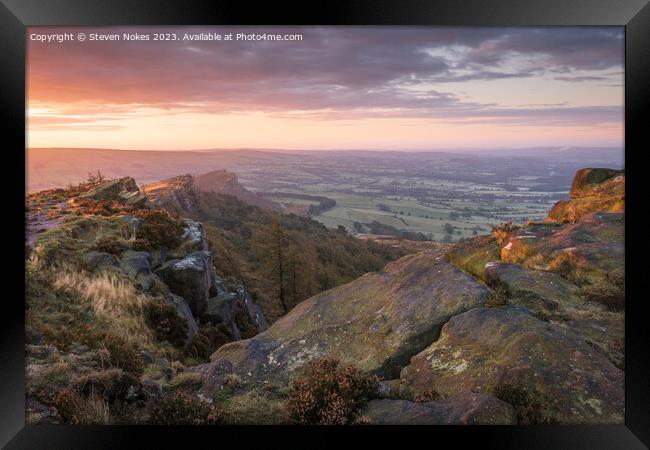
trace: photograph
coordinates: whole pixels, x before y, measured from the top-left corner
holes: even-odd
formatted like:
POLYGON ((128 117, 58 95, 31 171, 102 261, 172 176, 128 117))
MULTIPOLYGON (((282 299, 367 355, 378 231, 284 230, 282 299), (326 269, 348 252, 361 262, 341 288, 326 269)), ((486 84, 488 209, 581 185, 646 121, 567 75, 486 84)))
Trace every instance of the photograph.
POLYGON ((0 332, 0 450, 172 449, 229 445, 264 448, 423 443, 485 450, 642 450, 650 448, 650 329, 647 325, 646 156, 650 110, 650 0, 343 0, 251 3, 234 0, 0 0, 0 120, 3 124, 3 303, 0 332))
POLYGON ((25 424, 37 425, 624 425, 626 416, 625 126, 626 33, 624 26, 297 26, 177 25, 65 26, 29 25, 25 27, 25 424))

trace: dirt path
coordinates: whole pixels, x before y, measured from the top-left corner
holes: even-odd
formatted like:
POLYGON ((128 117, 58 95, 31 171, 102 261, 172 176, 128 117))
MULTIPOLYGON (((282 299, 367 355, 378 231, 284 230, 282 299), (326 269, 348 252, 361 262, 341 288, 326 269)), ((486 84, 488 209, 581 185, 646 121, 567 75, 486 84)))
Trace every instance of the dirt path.
POLYGON ((27 245, 32 246, 35 240, 36 235, 56 226, 62 222, 65 215, 65 212, 68 208, 68 204, 64 201, 52 201, 48 203, 39 203, 35 201, 28 201, 28 211, 26 212, 25 239, 27 245))

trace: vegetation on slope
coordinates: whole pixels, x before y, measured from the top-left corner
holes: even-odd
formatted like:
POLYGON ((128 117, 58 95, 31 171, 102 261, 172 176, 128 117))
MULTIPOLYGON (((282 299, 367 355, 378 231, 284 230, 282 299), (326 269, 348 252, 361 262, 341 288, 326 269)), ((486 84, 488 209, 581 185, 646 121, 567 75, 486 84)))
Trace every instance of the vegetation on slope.
POLYGON ((291 214, 285 215, 246 204, 231 196, 212 193, 201 193, 198 207, 192 213, 194 219, 203 223, 213 255, 216 272, 219 276, 243 281, 256 300, 262 307, 269 322, 273 322, 301 301, 323 291, 353 280, 368 272, 379 270, 389 261, 395 260, 405 254, 404 250, 371 241, 361 241, 340 230, 334 231, 311 219, 291 214))

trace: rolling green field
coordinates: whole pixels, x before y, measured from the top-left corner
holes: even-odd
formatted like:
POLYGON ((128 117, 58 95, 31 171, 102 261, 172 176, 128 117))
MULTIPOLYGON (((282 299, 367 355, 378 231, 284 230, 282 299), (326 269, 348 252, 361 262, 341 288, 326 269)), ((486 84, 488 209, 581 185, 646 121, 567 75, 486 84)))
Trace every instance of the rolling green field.
POLYGON ((491 226, 506 222, 521 223, 545 218, 550 207, 559 200, 566 198, 574 172, 581 167, 620 167, 622 152, 616 149, 595 149, 570 151, 549 149, 538 149, 533 152, 490 152, 478 154, 443 152, 384 152, 360 151, 305 152, 261 159, 233 167, 244 186, 285 205, 289 213, 306 214, 312 205, 317 206, 319 200, 303 196, 322 197, 336 201, 334 206, 311 208, 313 218, 330 228, 345 227, 350 234, 384 234, 415 240, 427 239, 448 242, 490 232, 491 226))
MULTIPOLYGON (((405 196, 384 196, 357 189, 350 183, 333 186, 322 183, 307 185, 300 189, 282 189, 283 192, 319 195, 334 199, 337 203, 335 207, 312 217, 332 229, 342 225, 350 232, 355 232, 354 222, 365 224, 375 221, 403 230, 423 233, 433 240, 442 241, 446 234, 445 227, 448 223, 455 229, 451 236, 455 240, 489 232, 492 225, 511 220, 515 223, 544 218, 552 202, 540 197, 539 201, 523 201, 517 198, 523 196, 521 192, 508 192, 484 186, 472 186, 468 183, 445 183, 441 182, 434 185, 429 183, 432 190, 441 189, 442 184, 449 193, 473 191, 478 194, 489 192, 501 194, 504 198, 499 198, 489 203, 464 199, 441 199, 429 198, 425 201, 405 196), (390 211, 380 209, 380 204, 385 205, 390 211), (354 190, 359 193, 340 192, 354 190)), ((277 201, 298 204, 309 204, 309 200, 299 200, 280 196, 272 196, 277 201)), ((529 191, 525 196, 530 196, 529 191)))

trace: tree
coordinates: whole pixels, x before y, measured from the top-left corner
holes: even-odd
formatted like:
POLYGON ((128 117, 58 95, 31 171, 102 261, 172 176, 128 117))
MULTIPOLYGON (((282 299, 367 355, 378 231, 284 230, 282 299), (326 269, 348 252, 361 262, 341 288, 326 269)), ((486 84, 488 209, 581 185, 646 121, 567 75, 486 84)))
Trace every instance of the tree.
POLYGON ((288 240, 285 232, 278 218, 274 216, 269 226, 260 226, 255 230, 254 247, 254 251, 262 266, 268 274, 275 288, 277 299, 285 314, 290 310, 288 309, 285 286, 287 273, 286 272, 286 255, 288 240))
POLYGON ((274 218, 272 225, 272 234, 275 258, 275 269, 278 282, 278 297, 286 315, 288 311, 285 296, 284 281, 285 277, 284 254, 286 243, 286 238, 279 220, 274 218))
POLYGON ((450 224, 451 223, 447 223, 444 225, 444 229, 445 233, 449 234, 453 234, 454 232, 455 227, 450 224))

